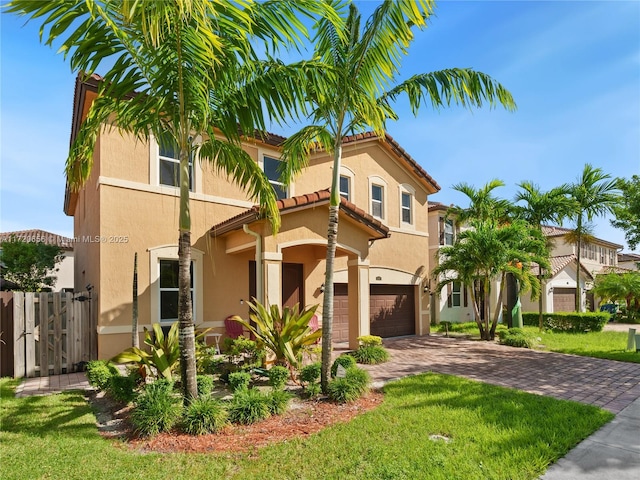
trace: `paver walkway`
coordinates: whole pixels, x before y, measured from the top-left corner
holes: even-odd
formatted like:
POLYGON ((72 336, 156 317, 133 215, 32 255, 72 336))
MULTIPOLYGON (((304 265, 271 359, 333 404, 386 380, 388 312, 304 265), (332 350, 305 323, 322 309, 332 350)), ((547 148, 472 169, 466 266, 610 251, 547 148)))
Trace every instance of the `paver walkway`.
POLYGON ((366 367, 377 384, 409 375, 430 371, 460 376, 488 383, 517 389, 533 393, 595 405, 617 414, 640 396, 640 364, 620 362, 608 360, 509 347, 496 344, 450 337, 431 336, 385 339, 384 344, 391 354, 391 362, 366 367))
POLYGON ((16 397, 22 397, 38 395, 44 395, 62 392, 68 390, 85 390, 91 388, 87 379, 86 374, 82 372, 44 377, 26 378, 16 389, 16 397))

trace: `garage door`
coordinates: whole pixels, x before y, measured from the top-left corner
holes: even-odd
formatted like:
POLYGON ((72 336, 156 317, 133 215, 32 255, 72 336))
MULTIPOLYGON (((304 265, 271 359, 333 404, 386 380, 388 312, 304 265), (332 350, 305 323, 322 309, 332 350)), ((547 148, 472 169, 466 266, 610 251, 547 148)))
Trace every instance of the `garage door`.
POLYGON ((347 342, 349 329, 348 305, 347 284, 334 284, 334 313, 332 337, 333 342, 347 342))
POLYGON ((571 312, 575 310, 575 288, 559 288, 555 287, 553 291, 553 300, 554 312, 571 312))
POLYGON ((371 285, 370 290, 370 330, 372 335, 376 335, 384 338, 398 336, 415 334, 415 318, 414 295, 414 287, 410 285, 406 286, 402 285, 371 285))

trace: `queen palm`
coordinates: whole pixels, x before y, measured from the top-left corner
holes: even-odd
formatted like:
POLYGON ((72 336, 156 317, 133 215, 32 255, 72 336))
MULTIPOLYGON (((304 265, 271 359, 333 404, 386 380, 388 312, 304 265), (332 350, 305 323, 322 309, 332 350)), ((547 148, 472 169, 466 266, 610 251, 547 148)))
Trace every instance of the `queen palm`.
POLYGON ((324 62, 335 74, 326 78, 323 88, 309 89, 307 99, 312 106, 311 125, 305 127, 288 139, 284 144, 283 155, 285 159, 305 157, 318 146, 333 154, 332 176, 327 239, 325 286, 322 315, 323 327, 321 385, 326 392, 331 355, 333 312, 333 272, 338 230, 339 182, 343 139, 347 135, 369 130, 383 138, 386 120, 399 118, 391 105, 399 96, 406 95, 414 113, 426 103, 436 109, 454 104, 470 107, 479 107, 486 103, 492 106, 500 104, 510 110, 516 109, 511 95, 504 87, 487 75, 468 69, 451 69, 415 75, 400 84, 396 83, 402 59, 407 53, 414 34, 414 28, 424 28, 434 6, 433 0, 385 0, 375 10, 363 27, 361 16, 355 5, 349 5, 344 31, 338 30, 333 22, 322 19, 316 24, 315 56, 324 62))
MULTIPOLYGON (((312 2, 212 2, 205 0, 154 1, 150 0, 48 1, 14 0, 7 5, 7 11, 42 21, 41 35, 46 44, 59 43, 73 70, 91 75, 99 68, 108 68, 100 83, 98 93, 71 147, 66 167, 68 183, 72 189, 80 189, 90 173, 95 143, 102 128, 119 128, 143 140, 152 135, 175 144, 179 157, 180 210, 179 215, 179 283, 178 310, 181 356, 180 361, 184 400, 196 397, 194 329, 190 294, 191 224, 189 205, 189 160, 198 147, 200 160, 209 162, 246 188, 251 197, 259 200, 277 230, 279 219, 274 191, 256 163, 241 149, 241 132, 264 131, 264 115, 277 119, 298 111, 303 99, 301 86, 314 75, 306 63, 286 67, 278 61, 257 61, 253 39, 264 39, 267 56, 273 47, 298 39, 304 28, 296 16, 296 9, 322 10, 327 22, 337 18, 325 5, 312 2)), ((296 171, 299 165, 289 165, 289 171, 296 171)))
MULTIPOLYGON (((563 219, 568 215, 571 206, 571 202, 567 195, 567 190, 562 187, 554 188, 546 192, 542 191, 539 186, 529 181, 525 181, 518 184, 520 191, 516 193, 514 201, 523 203, 516 206, 515 213, 517 217, 522 218, 535 228, 542 232, 542 226, 544 223, 551 222, 562 224, 563 219)), ((538 298, 539 328, 541 331, 543 327, 543 298, 541 294, 538 298)), ((544 275, 542 267, 538 267, 538 280, 541 286, 544 275)))
POLYGON ((509 201, 494 196, 493 191, 497 188, 505 185, 503 181, 498 179, 492 179, 480 188, 476 188, 465 182, 458 183, 452 186, 452 189, 460 192, 467 196, 469 200, 469 206, 465 208, 457 206, 450 206, 448 214, 455 215, 457 222, 460 224, 473 221, 496 221, 501 224, 508 221, 512 206, 509 201))
POLYGON ((589 234, 590 230, 590 222, 596 217, 611 213, 613 209, 618 203, 619 197, 616 185, 616 180, 612 180, 610 175, 603 172, 602 168, 596 168, 589 164, 585 164, 583 171, 575 183, 563 186, 568 192, 572 200, 572 204, 568 215, 575 223, 575 227, 566 239, 576 244, 576 255, 577 259, 576 280, 575 307, 576 312, 581 312, 581 290, 580 285, 581 267, 581 257, 582 243, 589 234))

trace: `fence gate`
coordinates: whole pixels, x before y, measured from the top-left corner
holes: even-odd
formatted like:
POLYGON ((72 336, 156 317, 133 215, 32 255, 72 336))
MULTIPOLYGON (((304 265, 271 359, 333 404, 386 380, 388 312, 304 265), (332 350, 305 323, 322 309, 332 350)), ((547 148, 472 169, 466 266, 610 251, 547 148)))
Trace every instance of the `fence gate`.
MULTIPOLYGON (((13 352, 13 377, 28 377, 56 375, 75 371, 79 362, 97 358, 96 321, 91 303, 95 300, 87 293, 78 294, 55 292, 36 293, 10 292, 13 296, 12 322, 13 352)), ((3 316, 12 309, 3 307, 3 316)), ((6 303, 3 293, 3 305, 6 303)), ((4 338, 8 336, 5 331, 4 338)))

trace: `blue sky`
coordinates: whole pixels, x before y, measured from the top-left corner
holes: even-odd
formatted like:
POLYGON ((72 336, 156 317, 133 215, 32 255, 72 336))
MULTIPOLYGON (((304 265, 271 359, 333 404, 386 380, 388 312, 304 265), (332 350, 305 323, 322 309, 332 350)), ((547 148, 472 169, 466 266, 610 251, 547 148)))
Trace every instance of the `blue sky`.
MULTIPOLYGON (((397 105, 401 120, 388 124, 388 131, 436 180, 443 189, 430 200, 465 205, 465 197, 449 188, 455 183, 466 182, 478 187, 496 177, 508 184, 495 192, 503 198, 513 198, 519 181, 530 180, 547 189, 576 179, 587 161, 616 177, 640 174, 640 1, 476 1, 440 1, 429 28, 418 33, 402 69, 403 77, 450 67, 470 67, 493 76, 511 91, 519 107, 515 114, 486 108, 471 112, 456 107, 436 112, 424 109, 416 119, 402 102, 397 105)), ((2 13, 0 72, 0 231, 39 228, 69 236, 73 235, 73 221, 63 213, 64 183, 63 170, 69 144, 74 78, 67 62, 51 48, 39 44, 37 22, 23 27, 23 20, 2 13)), ((596 220, 595 235, 624 245, 624 232, 613 229, 605 218, 596 220)), ((370 10, 374 2, 360 2, 363 10, 370 10)), ((290 134, 289 128, 274 129, 274 133, 290 134)))

